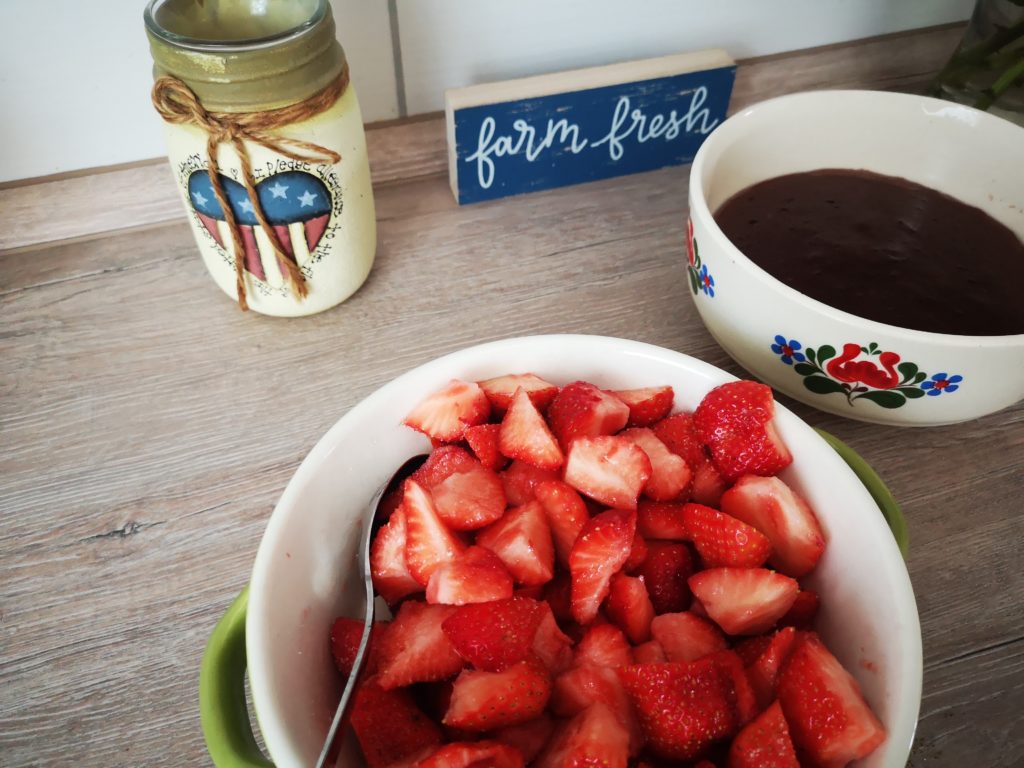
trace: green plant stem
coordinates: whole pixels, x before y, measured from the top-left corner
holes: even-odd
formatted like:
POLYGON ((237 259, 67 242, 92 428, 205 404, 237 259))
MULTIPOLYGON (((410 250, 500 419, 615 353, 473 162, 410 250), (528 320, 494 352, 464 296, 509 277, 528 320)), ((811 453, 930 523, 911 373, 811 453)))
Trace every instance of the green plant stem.
POLYGON ((979 97, 974 106, 978 109, 983 110, 987 110, 1015 81, 1024 76, 1024 57, 1013 66, 1008 69, 994 82, 992 86, 984 90, 979 97))
POLYGON ((937 76, 935 80, 937 88, 943 84, 954 84, 961 77, 969 74, 976 65, 980 64, 990 55, 1013 43, 1024 35, 1024 18, 1014 24, 998 31, 990 37, 965 50, 955 54, 937 76))

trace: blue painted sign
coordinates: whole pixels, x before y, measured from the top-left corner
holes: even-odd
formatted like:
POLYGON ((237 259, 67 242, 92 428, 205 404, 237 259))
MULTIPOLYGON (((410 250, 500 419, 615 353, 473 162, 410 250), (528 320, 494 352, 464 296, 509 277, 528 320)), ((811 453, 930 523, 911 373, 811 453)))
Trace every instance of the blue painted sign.
POLYGON ((690 162, 705 137, 725 118, 735 76, 735 65, 718 68, 502 102, 463 107, 450 111, 449 141, 454 134, 453 185, 459 204, 464 204, 650 170, 690 162))

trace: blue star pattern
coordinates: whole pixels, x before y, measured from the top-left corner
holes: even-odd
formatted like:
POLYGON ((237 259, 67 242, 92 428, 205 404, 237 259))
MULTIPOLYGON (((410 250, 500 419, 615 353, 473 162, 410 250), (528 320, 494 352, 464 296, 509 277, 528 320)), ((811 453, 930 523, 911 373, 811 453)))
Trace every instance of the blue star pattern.
POLYGON ((783 335, 776 335, 771 348, 774 353, 780 356, 781 361, 787 365, 792 365, 794 361, 799 362, 805 362, 806 356, 801 352, 802 346, 800 342, 794 339, 789 341, 783 335))
MULTIPOLYGON (((265 179, 255 186, 260 205, 270 224, 275 225, 285 225, 295 222, 303 222, 331 213, 331 197, 323 182, 311 174, 301 171, 287 171, 265 179)), ((223 211, 215 196, 207 170, 199 170, 192 173, 188 180, 188 191, 196 211, 217 220, 224 221, 223 211)), ((241 225, 258 225, 253 205, 243 185, 221 174, 220 179, 222 188, 237 222, 241 225)))

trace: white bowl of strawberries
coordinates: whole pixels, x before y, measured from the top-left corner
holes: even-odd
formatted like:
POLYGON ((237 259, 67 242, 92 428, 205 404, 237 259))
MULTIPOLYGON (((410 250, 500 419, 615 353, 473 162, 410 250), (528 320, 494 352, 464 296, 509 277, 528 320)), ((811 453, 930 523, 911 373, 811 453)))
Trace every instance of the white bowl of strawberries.
POLYGON ((376 591, 393 612, 379 617, 338 764, 380 766, 562 766, 589 759, 608 766, 904 766, 909 752, 920 704, 922 665, 920 628, 912 588, 899 549, 868 491, 819 434, 772 400, 770 390, 678 353, 636 342, 587 335, 517 338, 476 346, 423 365, 391 382, 350 411, 323 437, 298 469, 269 521, 252 573, 244 635, 251 692, 264 742, 276 766, 307 766, 315 763, 361 631, 361 577, 355 557, 360 523, 374 493, 409 456, 430 452, 427 462, 385 500, 392 516, 373 541, 371 561, 376 591))

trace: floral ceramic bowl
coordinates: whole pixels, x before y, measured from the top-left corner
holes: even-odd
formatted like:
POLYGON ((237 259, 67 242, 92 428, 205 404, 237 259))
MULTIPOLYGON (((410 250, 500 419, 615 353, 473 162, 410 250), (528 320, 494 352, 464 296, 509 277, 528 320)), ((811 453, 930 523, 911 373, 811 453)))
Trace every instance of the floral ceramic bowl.
POLYGON ((968 107, 914 95, 860 91, 823 91, 785 96, 754 105, 730 117, 706 139, 691 168, 687 271, 696 307, 708 329, 723 348, 744 367, 775 388, 811 406, 853 419, 897 425, 938 425, 970 420, 1006 407, 1024 398, 1024 334, 1001 336, 962 336, 910 330, 863 319, 800 294, 754 264, 726 238, 711 214, 732 195, 753 184, 785 174, 828 168, 859 169, 909 179, 981 208, 1024 239, 1024 189, 1019 170, 1024 167, 1024 129, 968 107))

